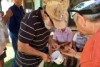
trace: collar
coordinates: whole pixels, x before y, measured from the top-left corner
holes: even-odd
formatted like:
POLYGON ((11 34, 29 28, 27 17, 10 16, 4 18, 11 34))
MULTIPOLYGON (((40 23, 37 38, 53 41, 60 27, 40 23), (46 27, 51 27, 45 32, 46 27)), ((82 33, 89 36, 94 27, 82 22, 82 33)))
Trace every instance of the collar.
POLYGON ((37 12, 37 14, 40 21, 44 23, 43 18, 41 13, 42 7, 40 7, 36 10, 37 12))

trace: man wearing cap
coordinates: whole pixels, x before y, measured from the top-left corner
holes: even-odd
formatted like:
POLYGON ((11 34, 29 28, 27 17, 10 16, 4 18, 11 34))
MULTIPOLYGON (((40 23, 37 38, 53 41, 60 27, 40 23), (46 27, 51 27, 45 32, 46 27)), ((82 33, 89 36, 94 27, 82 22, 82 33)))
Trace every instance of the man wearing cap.
MULTIPOLYGON (((71 11, 72 12, 71 15, 75 22, 79 31, 80 31, 84 34, 89 35, 94 35, 92 36, 91 36, 89 40, 87 42, 85 46, 81 55, 80 62, 81 67, 100 67, 100 1, 98 0, 96 1, 88 1, 82 2, 73 8, 71 11)), ((75 50, 70 49, 69 53, 68 51, 62 52, 63 54, 71 56, 76 57, 80 55, 81 54, 74 51, 75 50)))
MULTIPOLYGON (((30 13, 25 15, 25 16, 21 22, 20 30, 19 31, 18 46, 18 51, 16 56, 16 60, 17 66, 15 67, 37 67, 43 59, 46 63, 47 62, 49 61, 48 56, 48 55, 44 53, 46 45, 47 45, 48 39, 50 34, 50 30, 54 28, 54 27, 58 28, 62 28, 66 27, 65 19, 65 15, 60 12, 64 12, 64 8, 63 10, 61 3, 56 1, 51 1, 47 3, 45 13, 44 10, 41 8, 40 8, 37 10, 33 11, 30 13)), ((51 45, 54 49, 56 49, 59 47, 55 44, 51 45)))

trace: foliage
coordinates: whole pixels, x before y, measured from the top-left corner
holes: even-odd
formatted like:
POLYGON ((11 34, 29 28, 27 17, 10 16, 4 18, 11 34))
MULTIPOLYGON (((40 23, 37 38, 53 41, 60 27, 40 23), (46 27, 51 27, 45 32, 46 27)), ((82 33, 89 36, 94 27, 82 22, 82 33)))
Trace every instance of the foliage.
POLYGON ((8 60, 6 63, 5 61, 4 67, 12 67, 12 65, 13 59, 8 60))

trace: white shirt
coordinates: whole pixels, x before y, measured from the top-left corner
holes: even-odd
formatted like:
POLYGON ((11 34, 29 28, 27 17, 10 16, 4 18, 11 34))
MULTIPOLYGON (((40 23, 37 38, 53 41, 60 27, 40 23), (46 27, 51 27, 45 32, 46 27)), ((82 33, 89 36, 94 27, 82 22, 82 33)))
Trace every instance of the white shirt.
POLYGON ((80 33, 79 32, 75 33, 75 34, 73 38, 73 41, 76 42, 76 47, 81 48, 83 48, 88 38, 88 36, 84 35, 85 36, 80 36, 80 33))

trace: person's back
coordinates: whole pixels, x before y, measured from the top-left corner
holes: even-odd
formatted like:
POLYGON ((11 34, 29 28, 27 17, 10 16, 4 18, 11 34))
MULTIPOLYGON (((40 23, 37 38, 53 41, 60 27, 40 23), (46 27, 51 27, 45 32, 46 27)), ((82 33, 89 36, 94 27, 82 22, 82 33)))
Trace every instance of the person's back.
POLYGON ((100 52, 100 30, 98 30, 96 34, 90 37, 86 44, 84 48, 85 48, 83 51, 82 55, 81 56, 81 66, 84 67, 89 67, 92 63, 92 67, 96 66, 94 67, 100 67, 99 62, 100 64, 100 55, 99 57, 100 53, 99 50, 100 52), (90 59, 90 62, 89 62, 86 61, 89 61, 90 59), (83 62, 88 62, 86 63, 83 62))

